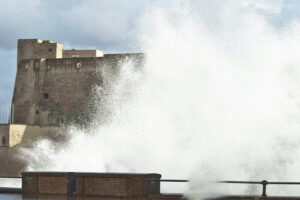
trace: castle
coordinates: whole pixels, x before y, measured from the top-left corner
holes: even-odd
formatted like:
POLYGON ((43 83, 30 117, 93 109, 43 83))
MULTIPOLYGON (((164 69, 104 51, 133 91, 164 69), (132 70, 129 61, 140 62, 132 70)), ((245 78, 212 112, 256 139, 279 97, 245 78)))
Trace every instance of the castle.
POLYGON ((18 66, 13 98, 13 102, 12 122, 16 124, 22 124, 42 126, 55 125, 71 120, 82 114, 86 102, 91 95, 93 87, 99 85, 105 90, 108 91, 118 71, 120 65, 130 59, 136 63, 140 63, 144 54, 104 54, 98 50, 64 50, 61 44, 50 41, 44 41, 36 39, 23 39, 18 41, 17 68, 18 66))
POLYGON ((10 163, 7 161, 3 162, 3 157, 8 157, 9 150, 21 145, 31 146, 36 137, 48 135, 53 136, 61 129, 63 125, 70 123, 75 124, 85 123, 85 121, 93 111, 91 107, 96 86, 101 86, 104 95, 109 94, 113 83, 118 77, 120 66, 124 63, 130 61, 133 65, 138 67, 142 65, 144 58, 144 54, 140 53, 112 54, 105 54, 98 50, 67 50, 63 49, 63 45, 49 40, 31 39, 18 39, 17 56, 17 71, 14 90, 9 123, 0 125, 0 162, 5 163, 10 163))

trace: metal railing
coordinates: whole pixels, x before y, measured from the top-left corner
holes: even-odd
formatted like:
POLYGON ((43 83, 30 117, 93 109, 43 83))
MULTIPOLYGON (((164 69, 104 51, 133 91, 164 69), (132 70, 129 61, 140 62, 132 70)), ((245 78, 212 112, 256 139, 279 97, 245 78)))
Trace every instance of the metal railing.
POLYGON ((0 180, 1 178, 5 179, 3 178, 7 179, 11 179, 9 178, 16 179, 20 179, 23 177, 19 176, 0 176, 0 180))
MULTIPOLYGON (((300 185, 300 182, 280 182, 268 181, 265 180, 261 181, 217 181, 213 183, 217 183, 234 184, 255 184, 262 185, 262 197, 267 197, 267 185, 300 185)), ((191 180, 175 179, 161 179, 160 182, 192 182, 191 180)))
POLYGON ((8 124, 13 123, 13 112, 14 108, 13 104, 0 104, 0 124, 8 124))
MULTIPOLYGON (((267 197, 267 185, 300 185, 300 182, 284 182, 268 181, 265 180, 261 181, 217 181, 212 183, 216 183, 235 184, 255 184, 262 185, 262 197, 267 197)), ((194 181, 183 179, 151 179, 152 181, 169 182, 176 182, 181 183, 192 182, 196 182, 194 181)), ((4 187, 0 187, 0 193, 2 193, 6 191, 10 191, 18 193, 23 189, 19 188, 4 187)), ((0 179, 20 179, 23 177, 19 176, 0 176, 0 179)))
POLYGON ((267 185, 300 185, 300 182, 269 182, 265 180, 264 180, 259 182, 253 181, 219 181, 219 183, 225 183, 242 184, 258 184, 262 185, 262 195, 260 196, 265 197, 267 196, 267 185))

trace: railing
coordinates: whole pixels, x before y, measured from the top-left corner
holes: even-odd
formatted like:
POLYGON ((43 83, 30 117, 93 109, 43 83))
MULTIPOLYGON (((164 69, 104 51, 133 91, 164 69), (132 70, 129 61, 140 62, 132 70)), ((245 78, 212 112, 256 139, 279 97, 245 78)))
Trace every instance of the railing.
POLYGON ((260 182, 250 181, 219 181, 219 183, 225 183, 242 184, 258 184, 262 185, 262 197, 266 197, 267 195, 266 191, 267 187, 267 185, 300 185, 300 182, 269 182, 265 180, 264 180, 260 182))
MULTIPOLYGON (((234 184, 258 184, 262 185, 262 197, 267 197, 267 185, 300 185, 300 182, 269 182, 265 180, 259 182, 257 181, 217 181, 213 183, 217 183, 234 184)), ((191 182, 190 180, 174 179, 161 179, 160 182, 191 182)))
MULTIPOLYGON (((269 182, 265 180, 261 181, 220 181, 212 182, 215 183, 236 184, 257 184, 262 185, 262 197, 267 197, 267 185, 300 185, 300 182, 269 182)), ((22 189, 20 188, 2 187, 0 187, 0 193, 8 193, 12 192, 13 193, 21 193, 22 189)), ((155 179, 151 179, 152 181, 169 182, 178 182, 182 183, 191 182, 193 181, 182 179, 161 179, 159 180, 155 179)), ((20 179, 23 177, 19 176, 0 176, 0 179, 20 179)))
POLYGON ((0 104, 0 124, 6 124, 13 123, 13 115, 11 115, 11 114, 13 110, 13 104, 0 104))
POLYGON ((20 179, 23 177, 19 176, 0 176, 0 180, 2 178, 8 179, 12 178, 13 179, 20 179))

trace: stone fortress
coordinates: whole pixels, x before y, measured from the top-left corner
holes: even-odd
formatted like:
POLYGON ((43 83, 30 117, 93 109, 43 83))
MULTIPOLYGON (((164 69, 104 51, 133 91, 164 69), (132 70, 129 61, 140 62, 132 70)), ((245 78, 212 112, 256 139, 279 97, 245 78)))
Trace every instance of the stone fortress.
POLYGON ((2 172, 5 165, 10 166, 9 155, 16 146, 31 146, 37 137, 49 135, 53 136, 67 124, 78 124, 83 123, 92 111, 91 106, 96 86, 101 86, 104 95, 109 93, 114 82, 118 76, 120 66, 124 63, 129 61, 137 67, 142 65, 144 58, 144 54, 140 53, 112 54, 105 54, 98 50, 65 50, 61 44, 47 40, 33 39, 18 39, 17 56, 17 71, 14 90, 9 123, 0 125, 0 163, 2 160, 2 168, 0 165, 0 174, 13 174, 16 172, 2 172))
POLYGON ((98 50, 64 50, 61 44, 50 41, 45 41, 34 39, 18 40, 17 68, 18 66, 13 98, 13 123, 18 124, 36 125, 38 126, 57 125, 67 121, 83 113, 77 113, 84 105, 86 101, 91 95, 93 86, 100 85, 106 90, 108 90, 117 72, 119 65, 129 59, 139 61, 143 54, 104 54, 98 50))

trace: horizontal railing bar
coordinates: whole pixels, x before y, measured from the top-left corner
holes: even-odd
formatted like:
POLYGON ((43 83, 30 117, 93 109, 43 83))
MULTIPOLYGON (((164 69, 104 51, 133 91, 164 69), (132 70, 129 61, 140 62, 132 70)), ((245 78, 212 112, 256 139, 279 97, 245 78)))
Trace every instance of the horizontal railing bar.
POLYGON ((23 177, 19 176, 0 176, 0 178, 20 178, 21 179, 23 177))
MULTIPOLYGON (((276 182, 260 181, 217 181, 214 183, 224 183, 241 184, 264 184, 268 185, 273 184, 292 185, 300 185, 300 182, 276 182)), ((157 179, 159 180, 155 180, 153 181, 168 182, 198 182, 196 181, 181 179, 159 179, 161 180, 157 179)))
POLYGON ((262 184, 262 182, 252 181, 218 181, 215 183, 226 183, 241 184, 262 184))
POLYGON ((290 184, 291 185, 300 184, 300 182, 267 182, 267 184, 290 184))
POLYGON ((268 185, 273 184, 292 185, 297 185, 299 184, 300 186, 300 182, 271 182, 265 181, 267 182, 260 181, 262 182, 250 181, 219 181, 216 183, 230 183, 245 184, 264 184, 268 185))
POLYGON ((161 179, 158 181, 163 182, 189 182, 189 180, 175 179, 161 179))

